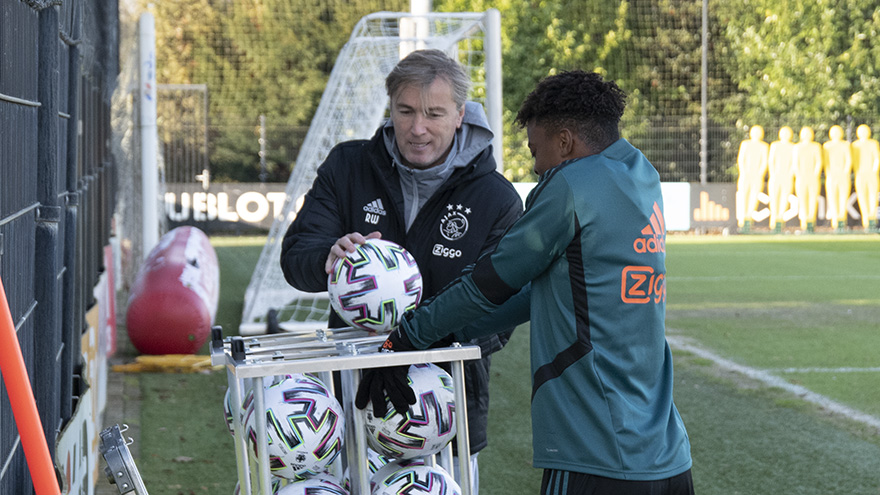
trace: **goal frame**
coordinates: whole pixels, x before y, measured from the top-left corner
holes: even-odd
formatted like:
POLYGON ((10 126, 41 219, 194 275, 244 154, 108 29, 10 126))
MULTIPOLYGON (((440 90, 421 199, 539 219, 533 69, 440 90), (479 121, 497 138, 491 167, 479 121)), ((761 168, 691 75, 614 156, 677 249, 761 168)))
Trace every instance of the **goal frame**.
POLYGON ((477 33, 482 32, 481 65, 485 97, 483 102, 493 134, 493 152, 499 172, 503 171, 502 153, 503 131, 502 117, 500 12, 494 8, 484 12, 428 13, 378 12, 369 14, 360 19, 338 57, 300 151, 286 188, 286 199, 281 213, 275 218, 245 294, 242 318, 238 331, 242 335, 256 335, 276 331, 307 332, 326 327, 329 303, 325 293, 305 293, 285 284, 280 267, 281 244, 288 227, 301 207, 302 199, 316 176, 317 169, 331 148, 340 142, 355 139, 368 139, 384 119, 387 112, 388 100, 361 102, 367 109, 333 107, 339 102, 344 103, 350 92, 360 84, 368 85, 373 94, 384 93, 384 78, 400 58, 416 48, 436 48, 456 56, 459 43, 466 42, 477 33), (370 43, 377 47, 381 42, 384 50, 390 42, 399 45, 398 60, 380 59, 380 63, 387 63, 381 76, 348 73, 346 65, 364 50, 370 50, 370 43), (313 301, 310 307, 295 309, 296 319, 288 319, 283 307, 296 300, 313 301), (392 25, 396 22, 400 32, 396 36, 376 35, 370 31, 376 26, 392 25), (457 27, 439 36, 430 34, 432 27, 444 22, 457 27), (347 123, 344 132, 329 126, 360 111, 347 123), (283 304, 277 305, 269 301, 288 298, 283 304))

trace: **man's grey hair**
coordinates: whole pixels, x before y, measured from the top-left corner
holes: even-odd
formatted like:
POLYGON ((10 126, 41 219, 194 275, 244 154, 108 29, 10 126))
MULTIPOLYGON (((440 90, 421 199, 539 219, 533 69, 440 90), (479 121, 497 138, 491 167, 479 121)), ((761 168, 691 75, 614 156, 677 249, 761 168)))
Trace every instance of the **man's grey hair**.
POLYGON ((459 111, 466 102, 470 85, 470 79, 461 65, 442 51, 434 49, 413 51, 398 63, 387 77, 385 85, 388 96, 392 98, 404 87, 414 86, 426 90, 438 77, 446 80, 452 88, 454 102, 459 111))

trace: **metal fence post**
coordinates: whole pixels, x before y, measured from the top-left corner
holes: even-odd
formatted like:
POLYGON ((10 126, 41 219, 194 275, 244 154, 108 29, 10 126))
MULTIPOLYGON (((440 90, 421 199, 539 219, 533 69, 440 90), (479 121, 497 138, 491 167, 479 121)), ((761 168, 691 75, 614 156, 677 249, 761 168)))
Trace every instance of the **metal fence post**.
POLYGON ((54 445, 60 421, 60 406, 58 398, 60 380, 59 351, 61 347, 60 316, 60 301, 57 277, 58 271, 58 235, 60 212, 57 203, 57 181, 59 165, 59 125, 59 23, 58 6, 50 6, 41 10, 39 14, 39 74, 38 95, 41 105, 38 112, 37 199, 41 206, 37 209, 35 232, 35 261, 34 274, 36 307, 35 316, 34 361, 35 394, 45 433, 54 454, 54 445))

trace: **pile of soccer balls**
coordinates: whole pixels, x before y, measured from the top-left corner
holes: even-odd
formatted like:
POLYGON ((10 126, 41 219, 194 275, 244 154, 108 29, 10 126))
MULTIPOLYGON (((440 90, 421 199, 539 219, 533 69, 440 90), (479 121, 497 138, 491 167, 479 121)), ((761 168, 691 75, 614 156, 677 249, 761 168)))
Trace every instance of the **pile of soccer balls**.
MULTIPOLYGON (((242 431, 253 459, 258 459, 260 442, 265 441, 273 480, 272 491, 277 495, 348 495, 349 480, 335 478, 330 472, 340 472, 333 464, 344 450, 345 415, 342 407, 329 388, 318 378, 308 373, 266 377, 263 381, 264 411, 256 411, 253 391, 246 392, 238 412, 242 431), (265 440, 256 438, 256 417, 265 413, 267 436, 265 440)), ((369 448, 367 453, 372 495, 422 494, 439 495, 459 495, 461 491, 454 478, 441 468, 430 466, 424 459, 440 452, 456 434, 454 392, 450 375, 434 364, 416 364, 409 368, 409 381, 418 399, 404 415, 397 413, 386 397, 387 415, 375 416, 370 403, 365 410, 366 435, 369 448)), ((396 326, 403 312, 419 305, 422 293, 422 279, 414 257, 400 246, 385 240, 371 239, 345 258, 338 260, 328 278, 328 291, 332 307, 350 326, 376 333, 387 333, 396 326)), ((228 390, 224 405, 227 426, 234 435, 234 409, 228 390)))
POLYGON ((368 447, 384 457, 391 460, 371 474, 371 495, 425 494, 440 495, 461 495, 461 489, 452 476, 440 467, 427 465, 425 458, 441 451, 456 434, 454 394, 451 377, 445 371, 433 364, 410 365, 408 377, 417 399, 416 403, 410 406, 405 416, 396 412, 386 398, 387 413, 383 416, 374 415, 371 403, 365 409, 368 447))
MULTIPOLYGON (((324 383, 310 373, 267 377, 263 379, 268 455, 273 481, 273 493, 277 495, 348 495, 349 480, 336 478, 331 472, 343 448, 345 416, 341 405, 324 383)), ((455 435, 454 396, 450 375, 434 364, 419 364, 410 366, 409 379, 418 400, 405 415, 397 413, 389 401, 387 414, 381 418, 373 414, 371 404, 365 410, 368 450, 368 468, 371 475, 371 495, 414 494, 457 495, 462 492, 453 477, 442 468, 429 466, 425 459, 443 449, 455 435)), ((259 443, 256 433, 256 411, 253 391, 248 391, 242 400, 239 419, 251 455, 258 460, 259 443)), ((234 432, 232 399, 228 390, 224 404, 225 419, 230 433, 234 432)))

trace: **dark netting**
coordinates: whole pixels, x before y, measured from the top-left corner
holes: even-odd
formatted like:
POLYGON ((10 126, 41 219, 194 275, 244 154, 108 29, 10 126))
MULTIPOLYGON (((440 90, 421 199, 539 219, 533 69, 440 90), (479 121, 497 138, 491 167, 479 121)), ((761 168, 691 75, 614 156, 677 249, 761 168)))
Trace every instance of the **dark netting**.
MULTIPOLYGON (((58 432, 65 427, 75 408, 77 393, 75 378, 82 370, 80 347, 87 309, 94 305, 92 292, 103 269, 103 247, 109 240, 116 184, 110 145, 110 101, 118 74, 118 6, 112 0, 70 0, 62 2, 33 1, 4 3, 0 24, 0 42, 4 53, 0 67, 0 221, 0 273, 50 450, 54 450, 58 432)), ((34 491, 4 384, 0 386, 0 493, 28 494, 34 491)))

